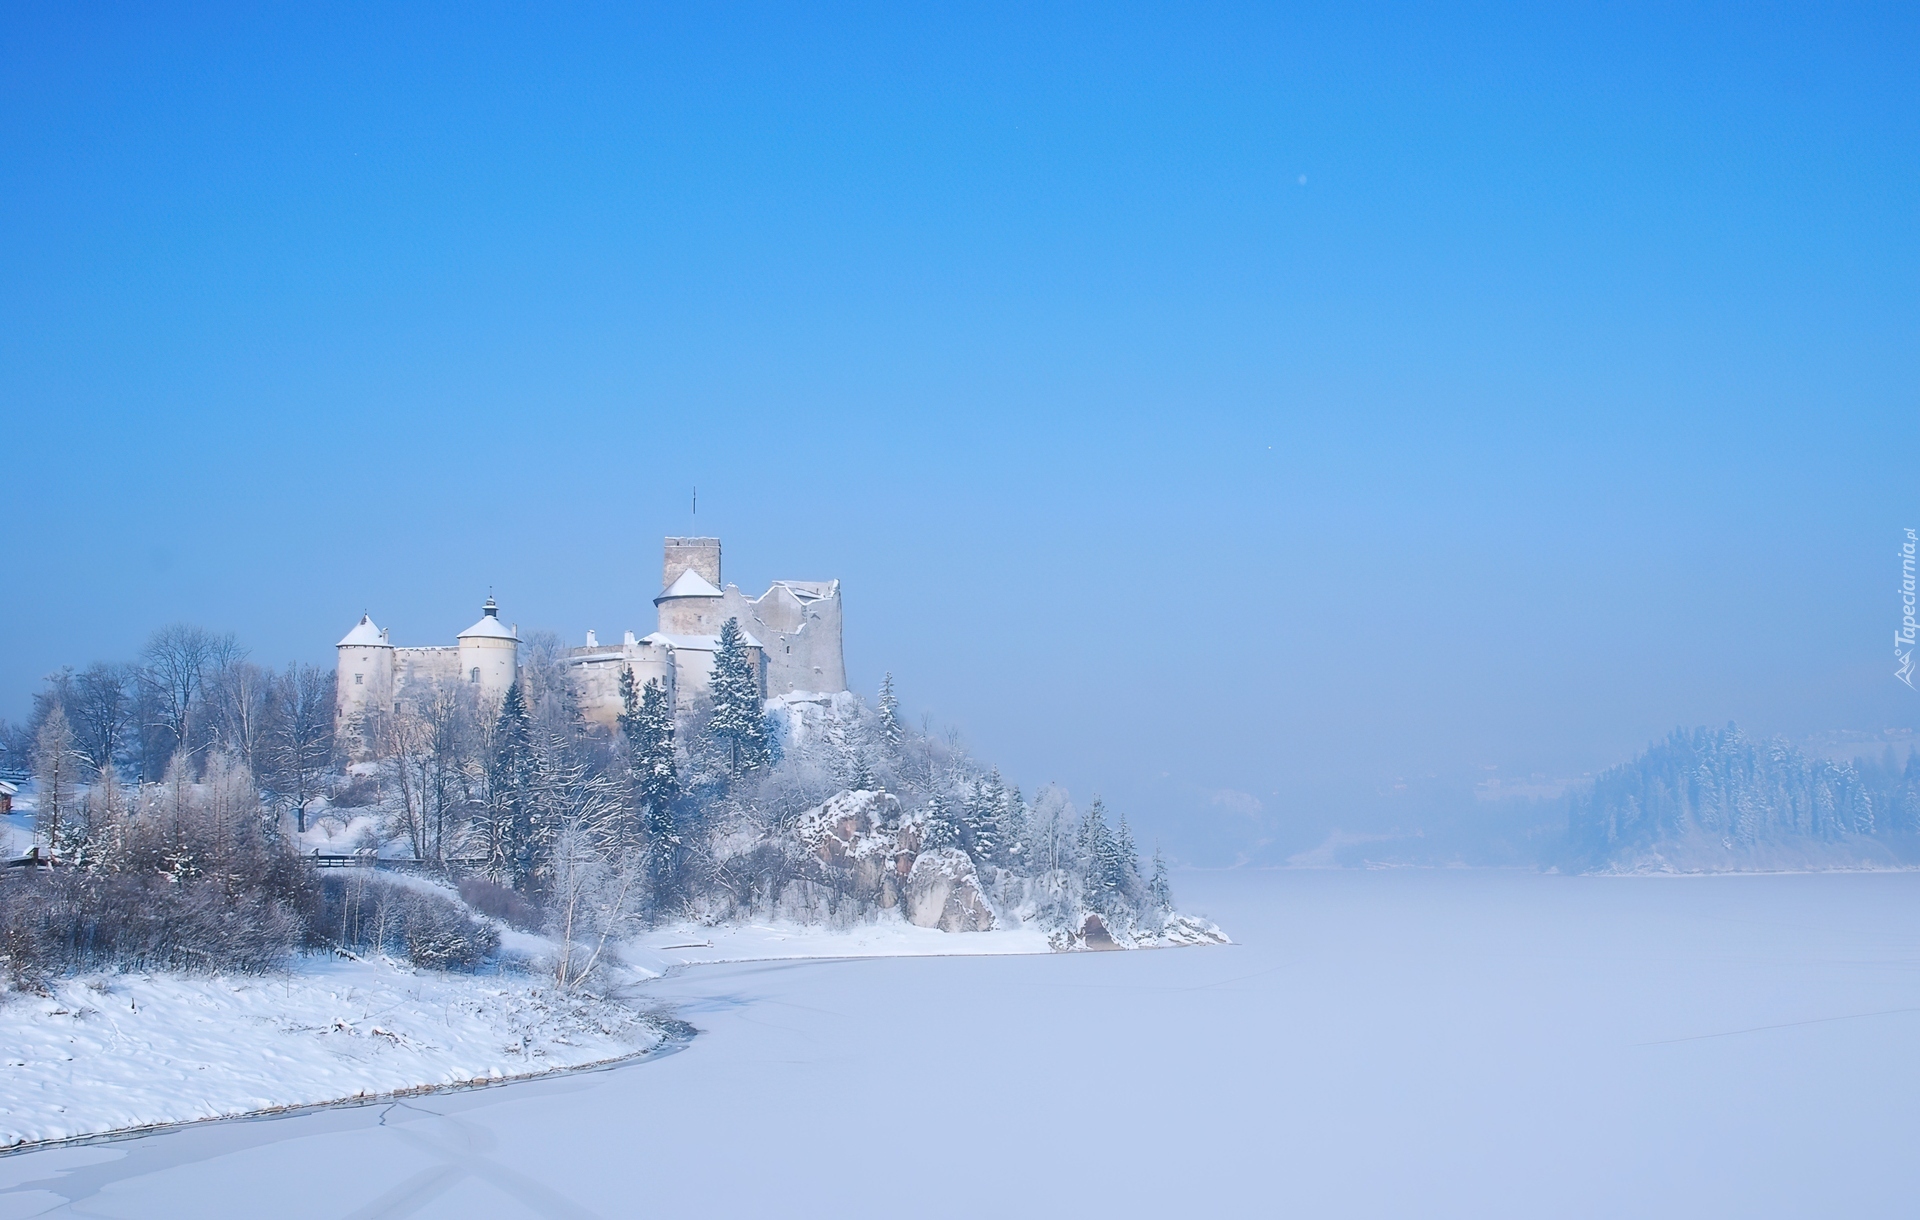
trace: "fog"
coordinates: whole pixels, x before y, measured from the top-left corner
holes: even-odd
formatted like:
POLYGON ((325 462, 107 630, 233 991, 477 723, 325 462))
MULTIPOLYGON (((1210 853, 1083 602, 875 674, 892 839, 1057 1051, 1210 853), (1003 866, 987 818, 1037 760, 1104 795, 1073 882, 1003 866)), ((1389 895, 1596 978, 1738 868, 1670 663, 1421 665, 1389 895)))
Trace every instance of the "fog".
POLYGON ((508 619, 573 638, 651 627, 661 534, 721 536, 728 578, 753 592, 775 577, 843 581, 849 680, 869 696, 891 671, 906 706, 1024 783, 1099 794, 1184 861, 1279 863, 1341 835, 1419 832, 1483 845, 1552 822, 1551 797, 1678 726, 1738 724, 1761 735, 1916 727, 1916 697, 1892 678, 1902 530, 1916 523, 1911 476, 1916 177, 1911 14, 1816 22, 1794 16, 1488 15, 1439 26, 1417 12, 1317 24, 1256 14, 984 17, 601 14, 479 22, 461 12, 306 25, 295 15, 87 20, 55 9, 25 12, 2 49, 0 399, 7 440, 0 715, 23 720, 39 680, 60 665, 133 656, 149 631, 178 620, 236 632, 262 662, 321 661, 364 610, 406 645, 449 642, 491 590, 508 619))

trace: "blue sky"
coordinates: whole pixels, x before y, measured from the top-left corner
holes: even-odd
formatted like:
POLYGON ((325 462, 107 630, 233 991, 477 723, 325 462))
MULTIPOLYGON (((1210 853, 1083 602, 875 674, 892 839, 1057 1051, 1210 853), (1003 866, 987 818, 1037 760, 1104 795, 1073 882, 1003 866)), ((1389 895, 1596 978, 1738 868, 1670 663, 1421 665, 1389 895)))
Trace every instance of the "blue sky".
POLYGON ((851 679, 868 690, 891 668, 906 699, 1022 780, 1096 791, 1196 859, 1257 839, 1281 853, 1339 826, 1394 821, 1396 784, 1597 770, 1675 725, 1735 721, 1764 733, 1914 725, 1920 701, 1891 678, 1898 538, 1920 519, 1914 469, 1920 130, 1912 8, 932 6, 125 8, 10 4, 0 28, 0 413, 6 452, 0 715, 20 718, 40 677, 60 664, 131 655, 152 628, 180 618, 237 631, 262 661, 319 660, 364 608, 406 644, 450 638, 492 587, 510 618, 572 637, 650 624, 660 534, 685 530, 691 487, 738 583, 837 576, 845 582, 851 679))

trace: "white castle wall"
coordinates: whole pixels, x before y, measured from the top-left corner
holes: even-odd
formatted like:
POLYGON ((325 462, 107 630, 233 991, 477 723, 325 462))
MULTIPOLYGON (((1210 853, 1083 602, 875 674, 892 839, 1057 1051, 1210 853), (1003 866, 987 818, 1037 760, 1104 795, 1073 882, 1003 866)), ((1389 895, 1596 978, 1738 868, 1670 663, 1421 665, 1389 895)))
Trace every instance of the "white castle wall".
POLYGON ((395 670, 395 649, 389 644, 340 645, 337 655, 336 725, 343 725, 363 716, 368 709, 385 710, 392 706, 395 670))

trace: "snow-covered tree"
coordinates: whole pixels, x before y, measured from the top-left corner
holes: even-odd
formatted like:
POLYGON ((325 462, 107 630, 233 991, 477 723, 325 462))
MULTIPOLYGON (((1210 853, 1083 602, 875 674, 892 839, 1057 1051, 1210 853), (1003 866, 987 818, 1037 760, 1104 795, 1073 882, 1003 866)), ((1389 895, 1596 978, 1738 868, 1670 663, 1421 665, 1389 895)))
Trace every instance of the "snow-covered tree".
POLYGON ((1079 827, 1078 844, 1084 899, 1089 908, 1110 916, 1127 912, 1132 907, 1132 893, 1137 884, 1137 866, 1127 860, 1119 837, 1106 821, 1104 804, 1097 796, 1091 803, 1079 827))
POLYGON ((491 736, 488 775, 485 835, 489 872, 497 879, 518 889, 526 889, 538 861, 534 804, 537 775, 531 722, 519 682, 510 685, 491 736))
POLYGON ((924 812, 925 821, 920 846, 922 852, 961 845, 962 839, 961 829, 956 823, 947 806, 937 792, 928 797, 924 812))
POLYGON ((681 795, 675 751, 675 724, 663 683, 656 678, 637 691, 630 668, 622 673, 623 712, 619 721, 628 744, 628 763, 636 809, 639 816, 640 845, 644 855, 645 899, 655 907, 670 900, 676 887, 682 844, 674 808, 681 795))
POLYGON ((894 693, 892 676, 890 671, 884 675, 878 702, 879 734, 890 754, 897 753, 903 739, 903 731, 898 716, 898 701, 894 693))
POLYGON ((770 757, 765 715, 755 663, 737 619, 729 618, 722 626, 713 666, 712 689, 713 710, 708 731, 722 742, 729 752, 730 775, 735 777, 766 764, 770 757))
POLYGON ((74 749, 74 738, 63 707, 56 701, 41 724, 34 743, 33 767, 36 784, 35 831, 56 855, 66 849, 69 824, 79 812, 75 799, 80 761, 74 749))
POLYGON ((1148 895, 1153 909, 1163 914, 1171 912, 1173 905, 1170 881, 1164 856, 1156 844, 1153 858, 1151 879, 1148 888, 1148 895))

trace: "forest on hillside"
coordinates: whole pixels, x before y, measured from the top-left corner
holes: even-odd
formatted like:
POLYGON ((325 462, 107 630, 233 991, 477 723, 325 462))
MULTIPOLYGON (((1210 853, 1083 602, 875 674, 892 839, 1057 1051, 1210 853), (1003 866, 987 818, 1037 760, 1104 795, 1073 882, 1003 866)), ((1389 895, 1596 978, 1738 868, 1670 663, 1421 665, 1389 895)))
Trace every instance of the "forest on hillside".
POLYGON ((954 932, 1037 924, 1061 947, 1108 947, 1208 937, 1203 925, 1176 917, 1163 859, 1143 868, 1128 820, 1049 787, 1031 799, 947 735, 903 722, 889 676, 873 706, 847 692, 763 700, 737 624, 726 624, 709 696, 673 714, 662 687, 622 678, 623 712, 611 729, 582 718, 557 637, 530 636, 517 683, 493 702, 467 683, 415 684, 394 707, 334 730, 332 674, 313 667, 261 668, 229 637, 179 625, 156 633, 139 659, 59 672, 37 693, 30 723, 4 732, 5 762, 32 776, 35 851, 50 867, 10 870, 0 890, 0 939, 16 980, 93 964, 259 969, 305 947, 374 947, 433 965, 471 966, 497 952, 502 924, 542 933, 561 947, 551 968, 564 986, 587 978, 622 934, 665 921, 781 918, 832 925, 893 916, 954 932), (379 875, 397 868, 456 887, 460 900, 379 875), (320 850, 381 863, 385 869, 316 870, 320 850))
POLYGON ((1897 755, 1889 748, 1881 757, 1839 762, 1813 757, 1783 739, 1758 739, 1732 726, 1676 730, 1633 760, 1599 774, 1590 788, 1569 798, 1568 849, 1574 865, 1588 869, 1655 869, 1704 870, 1897 864, 1920 859, 1920 754, 1897 755))

